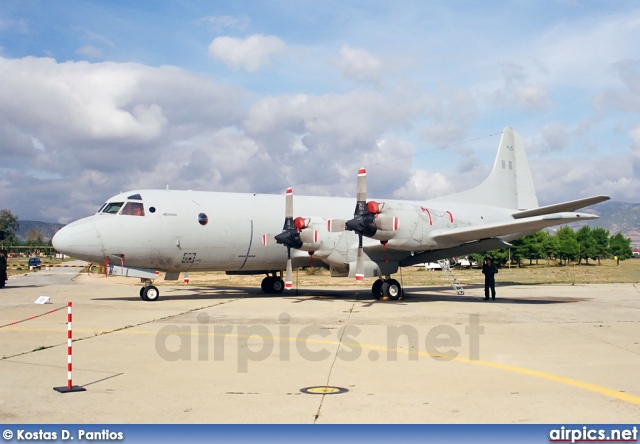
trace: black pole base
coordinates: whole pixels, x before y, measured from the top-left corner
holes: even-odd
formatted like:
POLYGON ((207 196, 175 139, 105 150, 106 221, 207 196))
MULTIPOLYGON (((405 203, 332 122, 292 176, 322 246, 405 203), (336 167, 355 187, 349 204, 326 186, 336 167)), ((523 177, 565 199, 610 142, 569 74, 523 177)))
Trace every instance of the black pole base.
POLYGON ((53 389, 61 393, 78 392, 85 391, 87 390, 83 387, 74 385, 70 388, 67 386, 58 387, 54 387, 53 389))

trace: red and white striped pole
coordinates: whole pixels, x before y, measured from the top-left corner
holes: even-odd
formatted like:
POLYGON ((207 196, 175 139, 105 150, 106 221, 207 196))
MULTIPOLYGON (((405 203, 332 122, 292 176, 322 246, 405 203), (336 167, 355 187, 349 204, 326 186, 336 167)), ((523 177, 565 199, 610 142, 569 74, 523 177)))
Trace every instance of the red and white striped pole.
POLYGON ((73 392, 80 391, 85 391, 86 389, 82 387, 78 386, 73 386, 72 381, 72 302, 68 302, 68 318, 67 347, 67 363, 68 381, 66 387, 54 387, 54 391, 55 390, 61 393, 73 392))

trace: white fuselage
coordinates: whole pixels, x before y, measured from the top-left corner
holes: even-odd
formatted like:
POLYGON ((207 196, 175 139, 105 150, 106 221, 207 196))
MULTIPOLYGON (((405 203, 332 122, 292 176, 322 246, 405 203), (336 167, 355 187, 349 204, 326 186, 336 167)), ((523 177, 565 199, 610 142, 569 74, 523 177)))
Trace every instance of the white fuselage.
MULTIPOLYGON (((273 195, 164 190, 138 190, 120 194, 109 199, 107 203, 122 203, 120 210, 113 214, 101 212, 68 225, 58 232, 54 239, 55 248, 77 258, 96 263, 102 262, 107 258, 110 262, 128 267, 180 272, 192 270, 245 271, 283 270, 286 262, 286 248, 280 245, 264 246, 261 241, 263 233, 277 234, 282 230, 284 215, 284 196, 273 195), (126 202, 140 202, 144 208, 143 215, 138 216, 124 212, 126 202), (208 222, 203 225, 199 221, 200 214, 206 216, 208 222), (140 196, 132 201, 129 196, 140 196)), ((388 260, 396 268, 399 261, 415 252, 449 247, 454 245, 441 242, 437 244, 430 240, 430 233, 436 230, 483 224, 511 218, 510 211, 486 206, 400 201, 386 200, 385 205, 386 211, 398 217, 401 223, 397 232, 380 232, 375 239, 365 239, 366 258, 375 262, 388 260), (383 248, 380 240, 388 240, 386 252, 383 248)), ((320 245, 315 248, 314 258, 337 270, 348 271, 348 265, 354 261, 358 239, 355 233, 347 231, 331 233, 327 230, 326 221, 332 218, 348 218, 353 214, 355 200, 350 198, 295 196, 295 216, 310 218, 311 224, 307 229, 317 229, 320 245)), ((307 251, 292 250, 294 266, 304 266, 310 264, 307 251)))

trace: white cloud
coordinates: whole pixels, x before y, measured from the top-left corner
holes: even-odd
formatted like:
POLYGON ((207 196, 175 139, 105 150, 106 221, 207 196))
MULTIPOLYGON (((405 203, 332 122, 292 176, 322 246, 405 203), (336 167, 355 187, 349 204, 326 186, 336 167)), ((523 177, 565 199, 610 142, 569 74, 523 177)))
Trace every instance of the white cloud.
POLYGON ((251 24, 251 20, 246 16, 219 15, 221 16, 206 16, 199 19, 195 20, 196 24, 206 24, 216 32, 222 32, 228 29, 233 29, 244 30, 251 24))
POLYGON ((339 67, 343 75, 348 79, 363 80, 377 83, 380 79, 382 68, 382 61, 364 49, 357 48, 353 48, 348 45, 343 45, 340 50, 339 58, 335 60, 335 64, 339 67))
POLYGON ((76 50, 76 54, 85 56, 92 59, 100 58, 103 55, 102 50, 94 46, 88 45, 86 45, 76 50))
POLYGON ((530 82, 531 73, 523 66, 512 63, 505 63, 502 67, 502 72, 504 83, 501 89, 494 92, 493 99, 494 103, 499 106, 503 106, 519 110, 532 111, 537 111, 547 109, 551 105, 547 89, 541 84, 534 84, 530 82))
POLYGON ((243 69, 249 72, 254 72, 262 68, 271 64, 271 59, 275 56, 283 52, 287 47, 286 43, 274 36, 267 36, 260 34, 255 34, 243 39, 225 36, 215 38, 209 46, 209 53, 211 57, 220 61, 235 70, 243 69))
POLYGON ((542 129, 541 134, 542 143, 537 143, 529 147, 529 151, 556 152, 565 150, 570 144, 570 135, 565 125, 557 124, 550 124, 542 129))
POLYGON ((2 17, 0 17, 0 31, 12 31, 14 30, 20 33, 25 34, 29 32, 28 24, 27 20, 22 18, 17 20, 11 19, 5 19, 2 17))
MULTIPOLYGON (((242 93, 229 87, 217 85, 208 78, 173 67, 155 68, 137 64, 71 62, 59 63, 52 59, 27 57, 23 59, 0 59, 0 103, 0 147, 1 169, 11 184, 3 192, 3 204, 8 205, 18 214, 49 221, 53 215, 64 214, 73 219, 94 210, 98 202, 124 189, 137 187, 143 183, 160 188, 182 159, 176 147, 180 141, 198 134, 214 133, 224 127, 240 121, 242 93), (22 188, 28 183, 31 197, 24 200, 22 188), (76 199, 68 200, 75 190, 83 190, 76 199), (64 201, 65 211, 52 207, 64 201)), ((229 146, 213 146, 213 150, 228 150, 229 146)))
POLYGON ((454 192, 455 188, 448 178, 444 174, 436 172, 431 172, 423 170, 416 170, 411 175, 403 186, 394 192, 394 197, 411 200, 423 200, 443 196, 454 192))
POLYGON ((534 180, 538 196, 544 196, 544 200, 539 201, 542 206, 548 204, 595 195, 605 195, 614 196, 616 200, 631 202, 637 202, 637 191, 640 187, 640 178, 634 173, 632 165, 625 152, 621 154, 593 159, 588 161, 582 160, 578 161, 574 158, 553 158, 539 159, 536 163, 532 164, 534 180))

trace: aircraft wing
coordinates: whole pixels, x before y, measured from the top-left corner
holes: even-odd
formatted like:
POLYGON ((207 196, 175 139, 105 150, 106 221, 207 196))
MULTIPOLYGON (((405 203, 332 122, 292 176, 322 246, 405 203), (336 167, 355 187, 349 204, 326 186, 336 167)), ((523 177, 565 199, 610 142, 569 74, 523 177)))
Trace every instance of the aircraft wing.
POLYGON ((585 213, 572 213, 564 212, 539 216, 529 217, 518 219, 511 221, 456 228, 435 230, 430 237, 435 241, 448 243, 457 242, 467 242, 475 240, 503 236, 522 232, 535 231, 551 226, 581 221, 597 219, 598 216, 585 213))
POLYGON ((566 212, 575 211, 579 209, 611 199, 609 196, 594 196, 588 198, 580 199, 561 203, 542 207, 535 208, 518 212, 513 214, 514 219, 520 219, 534 216, 538 216, 560 212, 566 212))

